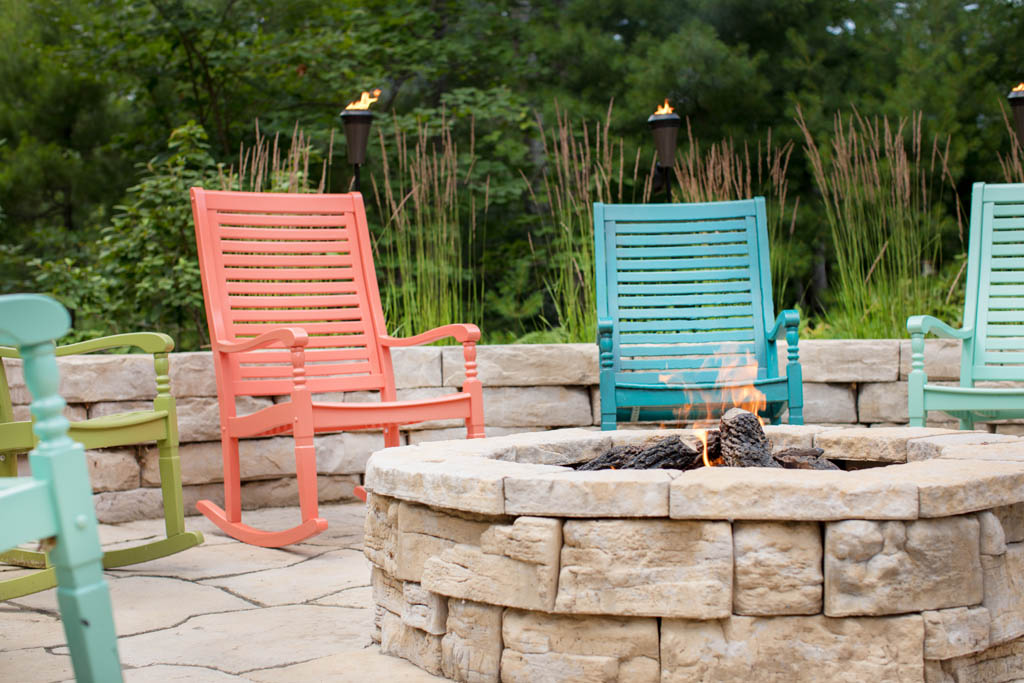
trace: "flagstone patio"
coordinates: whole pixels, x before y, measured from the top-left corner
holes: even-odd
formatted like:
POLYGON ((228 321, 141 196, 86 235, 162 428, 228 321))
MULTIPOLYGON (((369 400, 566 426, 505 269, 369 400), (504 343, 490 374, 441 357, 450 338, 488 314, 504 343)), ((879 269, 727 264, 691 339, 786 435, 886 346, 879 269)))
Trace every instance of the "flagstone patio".
MULTIPOLYGON (((321 506, 321 512, 331 525, 326 532, 301 544, 279 549, 252 547, 230 539, 201 516, 188 518, 188 528, 202 531, 207 539, 203 545, 160 560, 108 571, 125 680, 134 683, 257 681, 263 683, 295 681, 387 681, 391 683, 416 683, 442 680, 401 659, 384 655, 369 639, 373 620, 369 564, 362 553, 364 504, 321 506)), ((54 589, 0 604, 0 681, 36 683, 72 680, 72 671, 56 603, 54 589)), ((99 528, 105 548, 162 534, 162 520, 147 520, 99 528)), ((301 516, 297 508, 275 508, 243 513, 246 522, 262 528, 286 528, 301 516)), ((3 567, 3 575, 25 570, 3 567)))

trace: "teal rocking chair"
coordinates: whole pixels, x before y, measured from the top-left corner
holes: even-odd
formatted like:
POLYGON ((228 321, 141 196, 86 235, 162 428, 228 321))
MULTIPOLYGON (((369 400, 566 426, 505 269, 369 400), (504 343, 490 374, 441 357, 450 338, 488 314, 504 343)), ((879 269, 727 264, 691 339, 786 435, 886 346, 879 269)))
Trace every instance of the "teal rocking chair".
POLYGON ((773 309, 764 198, 749 200, 683 204, 594 204, 594 223, 600 377, 601 429, 614 430, 618 422, 692 420, 716 417, 733 405, 732 391, 751 386, 764 395, 762 415, 776 424, 788 405, 790 424, 803 424, 802 376, 798 353, 798 311, 785 309, 776 319, 773 309), (784 333, 788 345, 786 375, 779 377, 776 339, 784 333))
POLYGON ((976 382, 1024 381, 1024 184, 995 184, 975 183, 972 192, 965 305, 962 328, 955 329, 932 316, 911 316, 906 323, 911 336, 912 364, 908 380, 908 410, 910 426, 924 426, 928 411, 943 411, 959 419, 961 429, 972 429, 976 420, 1024 418, 1024 387, 977 387, 976 382), (927 333, 962 340, 960 386, 939 386, 928 383, 924 365, 924 338, 927 333))
POLYGON ((24 294, 0 296, 0 343, 18 346, 24 361, 25 382, 34 399, 31 405, 38 444, 30 454, 31 477, 0 477, 0 550, 39 539, 53 546, 49 553, 57 580, 57 598, 77 681, 103 683, 122 681, 109 592, 103 575, 102 556, 83 446, 68 437, 68 422, 61 413, 66 403, 57 392, 59 383, 54 341, 69 330, 70 316, 59 303, 45 296, 24 294))

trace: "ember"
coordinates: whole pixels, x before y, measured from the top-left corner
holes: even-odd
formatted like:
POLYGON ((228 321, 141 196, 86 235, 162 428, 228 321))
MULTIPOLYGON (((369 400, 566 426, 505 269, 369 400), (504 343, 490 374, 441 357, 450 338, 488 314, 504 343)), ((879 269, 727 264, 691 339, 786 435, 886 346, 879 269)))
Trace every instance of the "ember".
POLYGON ((700 450, 696 450, 675 436, 650 441, 642 445, 617 446, 596 458, 575 467, 581 471, 608 469, 676 469, 686 471, 706 466, 747 467, 764 467, 794 469, 836 470, 841 469, 823 456, 822 448, 787 448, 772 453, 771 443, 765 434, 756 415, 742 408, 732 408, 721 419, 719 429, 707 431, 705 444, 700 442, 700 450))

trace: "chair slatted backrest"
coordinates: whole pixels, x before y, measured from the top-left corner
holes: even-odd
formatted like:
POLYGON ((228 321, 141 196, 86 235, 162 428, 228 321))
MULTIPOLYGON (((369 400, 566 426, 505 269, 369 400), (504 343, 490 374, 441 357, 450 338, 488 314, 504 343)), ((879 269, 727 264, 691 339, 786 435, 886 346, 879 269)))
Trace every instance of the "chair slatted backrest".
POLYGON ((976 331, 973 343, 965 343, 962 361, 962 384, 970 384, 971 380, 1024 380, 1024 184, 995 184, 975 183, 972 194, 971 227, 964 325, 973 324, 976 331))
POLYGON ((766 348, 765 331, 774 323, 768 254, 764 198, 749 200, 687 204, 631 205, 595 204, 599 317, 613 321, 613 352, 617 384, 702 384, 715 382, 722 368, 757 364, 756 378, 777 376, 775 352, 766 348))
MULTIPOLYGON (((280 194, 204 191, 196 187, 192 191, 203 286, 211 337, 239 341, 282 326, 305 328, 310 338, 306 351, 306 378, 311 393, 394 388, 389 357, 381 353, 377 339, 385 330, 364 207, 360 194, 280 194)), ((237 395, 288 395, 293 383, 289 349, 267 349, 230 354, 221 383, 237 395)))

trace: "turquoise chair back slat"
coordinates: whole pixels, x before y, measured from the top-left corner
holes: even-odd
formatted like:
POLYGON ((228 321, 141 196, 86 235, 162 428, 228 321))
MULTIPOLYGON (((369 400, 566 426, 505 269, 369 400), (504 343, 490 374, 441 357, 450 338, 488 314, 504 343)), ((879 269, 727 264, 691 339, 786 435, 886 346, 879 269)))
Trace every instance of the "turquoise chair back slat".
MULTIPOLYGON (((724 367, 754 367, 751 378, 788 382, 778 374, 775 344, 766 337, 774 325, 764 198, 748 200, 704 203, 648 205, 596 203, 594 207, 598 318, 611 328, 600 342, 602 358, 602 402, 614 401, 614 406, 603 411, 602 427, 610 428, 608 415, 629 404, 623 387, 682 388, 713 384, 724 367)), ((663 393, 662 398, 688 402, 689 396, 671 397, 663 393)), ((775 404, 784 404, 789 397, 775 395, 775 404)), ((651 392, 633 398, 649 403, 651 392)), ((802 407, 802 394, 793 404, 802 407)))

